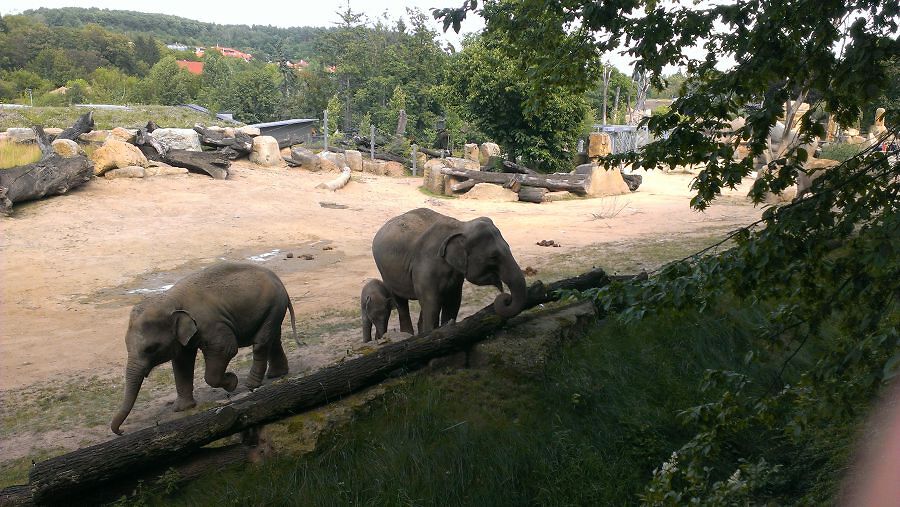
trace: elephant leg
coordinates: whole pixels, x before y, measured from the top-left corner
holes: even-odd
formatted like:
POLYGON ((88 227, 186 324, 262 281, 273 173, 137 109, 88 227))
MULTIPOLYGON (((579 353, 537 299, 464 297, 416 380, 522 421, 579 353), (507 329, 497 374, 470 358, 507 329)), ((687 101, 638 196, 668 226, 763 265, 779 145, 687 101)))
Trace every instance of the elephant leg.
POLYGON ((385 312, 386 314, 381 318, 379 322, 375 324, 376 332, 376 339, 381 339, 385 333, 386 333, 390 317, 390 312, 385 312))
POLYGON ((173 410, 177 412, 192 408, 196 406, 196 402, 193 396, 193 381, 195 365, 196 361, 197 349, 183 349, 172 359, 172 367, 175 380, 177 395, 177 399, 173 410))
POLYGON ((221 387, 230 393, 236 389, 238 382, 238 378, 234 373, 226 371, 228 364, 237 353, 237 340, 232 330, 224 326, 220 326, 210 333, 211 337, 205 347, 201 349, 203 352, 206 364, 205 375, 205 380, 210 387, 221 387))
POLYGON ((462 290, 456 292, 444 299, 441 309, 440 321, 440 325, 443 326, 449 322, 454 320, 457 318, 461 302, 462 290))
POLYGON ((424 298, 420 300, 421 310, 419 320, 419 335, 424 335, 430 332, 438 326, 440 318, 441 307, 436 298, 424 298))
POLYGON ((364 315, 361 320, 362 320, 363 340, 364 343, 371 341, 372 337, 372 328, 373 322, 367 317, 369 316, 364 315))
POLYGON ((289 371, 288 360, 284 351, 280 336, 278 339, 272 342, 269 348, 267 378, 277 378, 286 375, 289 371))
POLYGON ((403 299, 396 296, 394 297, 397 307, 400 324, 400 330, 405 333, 414 334, 415 332, 413 329, 412 322, 410 317, 409 304, 407 299, 403 299))

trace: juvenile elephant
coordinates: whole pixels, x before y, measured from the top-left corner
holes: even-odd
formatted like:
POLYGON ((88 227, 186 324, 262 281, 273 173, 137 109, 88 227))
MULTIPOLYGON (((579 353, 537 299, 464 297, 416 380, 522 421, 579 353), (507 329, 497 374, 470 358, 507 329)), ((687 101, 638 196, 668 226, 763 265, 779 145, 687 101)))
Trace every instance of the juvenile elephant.
POLYGON ((266 371, 271 378, 288 374, 288 362, 281 343, 281 324, 288 309, 290 313, 293 336, 297 340, 294 311, 286 289, 276 274, 267 269, 247 263, 222 262, 181 279, 165 293, 145 299, 133 308, 125 339, 128 355, 125 377, 124 400, 109 425, 113 432, 121 434, 120 427, 132 409, 143 380, 155 366, 171 360, 177 392, 176 412, 196 406, 193 394, 194 367, 198 349, 202 350, 206 365, 205 380, 211 387, 221 387, 230 392, 236 388, 238 380, 236 374, 226 371, 227 365, 236 354, 238 347, 253 346, 253 363, 245 384, 251 389, 259 386, 266 371))
POLYGON ((364 286, 362 290, 360 299, 362 327, 363 331, 363 342, 369 342, 372 338, 371 333, 373 324, 376 332, 375 339, 379 339, 385 334, 392 310, 394 306, 393 300, 389 291, 385 285, 379 280, 375 279, 371 279, 364 286))
POLYGON ((502 292, 505 283, 511 293, 502 293, 494 300, 494 309, 501 317, 510 317, 522 311, 526 301, 526 287, 524 275, 515 260, 506 241, 489 218, 483 217, 463 222, 428 209, 420 208, 392 218, 375 235, 372 248, 375 261, 384 283, 393 296, 399 314, 401 332, 414 333, 407 300, 414 299, 420 301, 419 333, 423 334, 456 318, 460 307, 463 281, 467 280, 476 285, 492 285, 502 292))

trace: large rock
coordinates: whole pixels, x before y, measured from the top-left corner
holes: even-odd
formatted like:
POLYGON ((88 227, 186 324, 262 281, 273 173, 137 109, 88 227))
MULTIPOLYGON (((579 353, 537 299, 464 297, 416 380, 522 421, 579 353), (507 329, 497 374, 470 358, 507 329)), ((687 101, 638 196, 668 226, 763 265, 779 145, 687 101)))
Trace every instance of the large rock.
POLYGON ((103 176, 107 179, 130 178, 143 178, 145 175, 145 168, 138 166, 129 166, 121 168, 113 169, 106 172, 103 176))
POLYGON ((31 143, 36 141, 36 137, 32 128, 16 127, 6 129, 6 133, 10 141, 18 143, 31 143))
POLYGON ((94 130, 89 132, 80 134, 77 139, 87 143, 101 144, 105 142, 109 136, 110 132, 107 130, 94 130))
POLYGON ((51 138, 54 138, 60 135, 64 130, 64 129, 56 127, 46 127, 48 128, 44 128, 44 131, 47 136, 51 138))
POLYGON ((76 142, 68 139, 56 139, 51 144, 54 152, 65 158, 71 158, 80 154, 80 148, 76 142))
POLYGON ((148 161, 144 155, 136 146, 114 139, 110 139, 104 145, 97 149, 92 153, 91 158, 94 163, 94 174, 99 176, 111 169, 122 168, 130 166, 147 167, 148 161))
POLYGON ((249 157, 250 161, 261 166, 278 166, 283 163, 278 142, 274 137, 268 136, 258 136, 253 138, 252 146, 252 150, 249 157))
POLYGON ((148 167, 144 170, 144 174, 146 177, 157 176, 178 175, 182 174, 186 174, 189 172, 187 168, 176 167, 165 165, 155 166, 148 167))
POLYGON ((363 160, 361 152, 354 150, 346 150, 344 154, 346 161, 347 166, 354 172, 359 172, 363 171, 363 160))
POLYGON ((448 177, 440 172, 442 168, 446 167, 444 159, 435 158, 426 162, 423 169, 423 186, 431 193, 439 195, 449 195, 448 177))
POLYGON ((156 140, 167 149, 178 149, 192 151, 202 151, 199 134, 192 129, 166 128, 159 128, 154 130, 151 134, 155 140, 156 140))
POLYGON ((319 166, 321 171, 328 172, 339 172, 342 170, 336 164, 327 158, 317 157, 319 160, 319 166))
POLYGON ((471 144, 464 144, 464 158, 478 163, 480 154, 479 150, 479 146, 473 143, 471 144))
POLYGON ((373 174, 380 175, 384 175, 386 171, 386 162, 381 160, 364 159, 362 162, 363 172, 373 174))
POLYGON ((468 199, 483 200, 501 202, 513 202, 518 201, 518 194, 499 185, 488 183, 478 183, 472 187, 469 191, 459 197, 462 199, 468 199))
POLYGON ((473 161, 474 160, 453 157, 449 157, 442 160, 444 166, 459 170, 473 170, 478 171, 481 167, 477 160, 473 161))
POLYGON ((114 137, 119 140, 130 143, 134 141, 136 134, 136 130, 130 130, 120 127, 116 127, 109 132, 109 136, 114 137))
POLYGON ((612 149, 612 144, 610 136, 608 134, 599 132, 592 132, 589 137, 588 156, 591 158, 601 157, 609 155, 612 149))
POLYGON ((346 166, 348 166, 346 158, 343 153, 338 153, 327 151, 322 151, 317 155, 321 158, 328 160, 340 169, 346 166))
POLYGON ((291 157, 295 163, 299 163, 301 168, 312 171, 321 171, 321 159, 311 151, 302 147, 298 146, 291 149, 291 157))
POLYGON ((248 126, 244 126, 239 128, 235 129, 234 128, 235 132, 243 133, 250 136, 260 136, 261 132, 259 128, 255 127, 248 126))
POLYGON ((481 165, 485 165, 491 156, 500 156, 501 152, 500 147, 495 143, 487 142, 481 144, 479 148, 480 156, 479 162, 481 165))
POLYGON ((405 167, 402 163, 394 161, 389 161, 385 163, 384 175, 392 177, 402 177, 406 176, 406 171, 405 167))
POLYGON ((631 191, 623 178, 620 171, 616 168, 607 170, 602 167, 594 167, 591 173, 591 179, 587 191, 587 195, 594 197, 620 195, 627 194, 631 191))

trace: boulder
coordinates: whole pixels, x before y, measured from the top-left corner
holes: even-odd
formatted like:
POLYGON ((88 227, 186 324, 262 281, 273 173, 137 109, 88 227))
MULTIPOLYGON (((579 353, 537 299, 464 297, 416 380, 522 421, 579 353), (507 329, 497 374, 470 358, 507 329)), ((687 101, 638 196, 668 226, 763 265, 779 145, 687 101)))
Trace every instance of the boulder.
POLYGON ((157 128, 150 135, 157 141, 167 149, 178 149, 192 151, 202 151, 199 134, 192 129, 164 128, 157 128))
POLYGON ((54 139, 61 134, 64 130, 65 129, 54 127, 49 127, 44 129, 45 134, 49 137, 54 139))
POLYGON ((406 171, 405 167, 402 163, 394 161, 389 161, 384 164, 384 175, 392 177, 402 177, 406 176, 406 171))
POLYGON ((165 165, 155 166, 147 167, 144 171, 144 177, 157 176, 161 176, 185 174, 189 172, 187 168, 176 167, 165 165))
POLYGON ((518 201, 518 194, 499 185, 488 183, 478 183, 472 187, 469 191, 464 194, 460 195, 460 199, 468 199, 483 200, 501 202, 513 202, 518 201))
POLYGON ((224 127, 226 128, 222 128, 223 136, 226 138, 234 138, 236 133, 235 129, 232 127, 224 127))
POLYGON ((250 126, 243 126, 233 130, 237 132, 245 134, 249 136, 260 136, 261 132, 259 128, 250 126))
POLYGON ((297 146, 291 149, 291 157, 295 163, 299 163, 301 168, 312 171, 317 171, 321 170, 321 159, 318 157, 311 151, 305 148, 297 146))
POLYGON ((363 169, 363 160, 361 152, 354 150, 346 150, 344 154, 346 161, 347 165, 352 171, 357 172, 361 172, 363 169))
POLYGON ((479 162, 481 165, 485 165, 491 156, 500 156, 501 152, 500 147, 495 143, 487 142, 481 144, 479 148, 480 155, 479 162))
POLYGON ((607 170, 602 167, 594 167, 591 173, 591 179, 587 191, 587 195, 594 197, 604 196, 621 195, 630 193, 630 189, 624 180, 620 171, 616 168, 607 170))
POLYGON ((588 156, 591 158, 601 157, 609 155, 612 149, 612 144, 610 136, 608 134, 600 132, 592 132, 589 137, 588 156))
POLYGON ((442 162, 443 166, 450 167, 459 170, 473 170, 478 171, 481 167, 477 160, 475 161, 467 159, 452 157, 447 157, 442 162))
POLYGON ((6 133, 10 141, 18 143, 31 143, 36 141, 36 137, 32 128, 16 127, 6 129, 6 133))
POLYGON ((479 156, 480 155, 479 148, 477 144, 472 143, 470 144, 464 144, 464 158, 479 163, 479 156))
POLYGON ((323 151, 318 154, 319 157, 330 161, 336 166, 340 169, 348 165, 344 154, 327 151, 323 151))
POLYGON ((114 169, 105 172, 104 176, 106 179, 129 178, 143 178, 145 175, 145 169, 140 166, 126 166, 126 167, 114 169))
POLYGON ((109 130, 93 130, 93 131, 81 134, 78 137, 78 139, 84 142, 89 143, 101 144, 105 142, 109 136, 109 130))
POLYGON ((423 186, 431 193, 439 195, 447 195, 451 193, 449 189, 448 177, 440 172, 442 168, 446 167, 445 163, 446 159, 435 158, 427 161, 423 168, 423 186))
POLYGON ((250 161, 261 166, 280 166, 283 162, 277 140, 273 137, 269 136, 259 136, 253 138, 252 146, 252 150, 249 157, 250 161))
POLYGON ((335 163, 330 160, 326 158, 317 157, 319 161, 319 167, 321 171, 330 172, 340 172, 341 168, 338 167, 335 163))
POLYGON ((386 162, 381 160, 364 159, 362 162, 363 166, 363 172, 379 175, 384 175, 386 170, 386 162))
POLYGON ((94 163, 94 174, 99 176, 111 169, 122 168, 130 166, 138 166, 145 167, 148 165, 148 161, 144 155, 136 146, 114 139, 110 139, 102 146, 92 153, 91 158, 94 163))
POLYGON ((80 154, 80 148, 76 142, 68 139, 56 139, 51 144, 54 152, 65 158, 70 158, 80 154))
POLYGON ((116 127, 109 132, 109 136, 120 140, 126 142, 130 143, 134 141, 136 135, 136 131, 129 130, 121 127, 116 127))
POLYGON ((555 191, 553 192, 547 192, 544 196, 544 202, 550 202, 575 199, 579 196, 571 192, 565 191, 555 191))

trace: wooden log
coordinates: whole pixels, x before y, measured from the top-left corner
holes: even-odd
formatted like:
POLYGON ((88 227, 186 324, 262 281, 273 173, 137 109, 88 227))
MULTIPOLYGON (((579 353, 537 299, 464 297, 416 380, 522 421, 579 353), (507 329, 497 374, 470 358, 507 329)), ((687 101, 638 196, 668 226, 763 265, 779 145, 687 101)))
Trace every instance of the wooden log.
POLYGON ((95 123, 93 119, 93 112, 89 111, 83 115, 70 127, 66 129, 55 138, 58 139, 63 139, 76 140, 81 134, 89 132, 94 129, 95 123))
POLYGON ((553 177, 522 174, 502 173, 496 173, 449 168, 441 168, 442 173, 451 176, 502 185, 510 184, 511 181, 517 181, 522 187, 540 187, 555 191, 563 190, 585 195, 590 181, 589 176, 574 174, 567 174, 553 175, 553 177))
MULTIPOLYGON (((376 351, 321 370, 306 376, 283 379, 276 384, 265 385, 241 399, 219 407, 132 433, 35 464, 30 471, 30 485, 36 503, 55 503, 78 498, 87 492, 99 490, 114 481, 139 474, 151 467, 165 465, 204 445, 232 434, 320 406, 380 382, 399 370, 406 371, 420 368, 427 360, 461 350, 483 339, 502 327, 506 320, 496 314, 492 304, 458 323, 439 328, 424 336, 417 336, 381 347, 376 351)), ((596 269, 576 277, 545 285, 539 281, 528 288, 525 310, 558 298, 560 290, 583 290, 608 284, 611 279, 602 269, 596 269)))
POLYGON ((321 189, 327 189, 333 191, 335 191, 343 187, 349 182, 351 174, 349 167, 344 167, 341 172, 340 176, 330 181, 321 183, 315 187, 321 189))
POLYGON ((460 182, 451 185, 451 191, 455 193, 465 193, 477 184, 478 182, 474 180, 471 179, 460 182))
POLYGON ((452 155, 449 150, 436 149, 432 149, 424 147, 419 147, 417 150, 429 156, 436 158, 448 157, 452 155))
POLYGON ((149 160, 161 161, 173 166, 185 168, 192 172, 206 174, 216 179, 226 179, 228 175, 228 168, 231 162, 227 156, 221 152, 200 152, 176 149, 167 150, 149 134, 148 129, 140 129, 136 135, 135 143, 149 160))
POLYGON ((518 192, 518 200, 524 202, 540 203, 544 202, 545 194, 549 191, 545 188, 537 187, 521 187, 518 192))
POLYGON ((69 190, 83 184, 93 177, 93 162, 83 155, 67 158, 62 157, 54 152, 42 127, 36 125, 33 129, 37 138, 37 143, 41 150, 43 158, 34 163, 0 170, 0 214, 7 215, 11 214, 14 203, 40 199, 48 196, 64 194, 69 190))
POLYGON ((507 173, 514 173, 541 176, 538 172, 525 166, 516 163, 497 156, 490 156, 485 166, 482 167, 482 171, 488 172, 507 173))
POLYGON ((224 132, 211 130, 201 125, 195 125, 193 129, 199 134, 201 143, 219 149, 226 158, 233 160, 242 156, 246 156, 251 153, 253 140, 251 136, 241 132, 235 132, 234 137, 226 137, 224 132))

